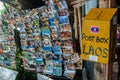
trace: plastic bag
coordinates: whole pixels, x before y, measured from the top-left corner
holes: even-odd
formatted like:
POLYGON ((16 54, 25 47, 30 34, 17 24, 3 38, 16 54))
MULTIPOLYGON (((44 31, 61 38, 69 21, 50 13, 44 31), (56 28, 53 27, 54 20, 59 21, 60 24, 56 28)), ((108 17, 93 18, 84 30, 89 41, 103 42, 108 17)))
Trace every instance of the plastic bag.
POLYGON ((19 72, 15 71, 1 67, 0 68, 0 80, 15 80, 18 73, 19 72))
POLYGON ((39 74, 37 74, 37 76, 38 80, 52 80, 52 79, 43 75, 39 74))

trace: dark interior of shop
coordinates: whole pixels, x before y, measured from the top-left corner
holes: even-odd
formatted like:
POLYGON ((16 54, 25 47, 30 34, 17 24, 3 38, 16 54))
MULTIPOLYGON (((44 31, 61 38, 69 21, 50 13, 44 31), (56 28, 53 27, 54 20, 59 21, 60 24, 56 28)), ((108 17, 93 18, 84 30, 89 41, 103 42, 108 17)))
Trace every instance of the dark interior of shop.
POLYGON ((23 9, 31 9, 39 7, 45 5, 45 3, 41 0, 19 0, 17 1, 21 3, 19 4, 21 4, 23 9))

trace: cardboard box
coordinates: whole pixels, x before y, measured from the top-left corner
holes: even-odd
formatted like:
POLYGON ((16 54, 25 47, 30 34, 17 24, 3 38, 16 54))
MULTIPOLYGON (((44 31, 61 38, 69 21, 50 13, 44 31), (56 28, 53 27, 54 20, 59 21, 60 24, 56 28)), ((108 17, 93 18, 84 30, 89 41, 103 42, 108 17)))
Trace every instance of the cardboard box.
POLYGON ((81 50, 82 54, 81 53, 82 59, 91 61, 103 63, 107 64, 113 60, 114 60, 115 49, 116 45, 116 36, 117 20, 117 9, 115 8, 94 8, 89 11, 89 12, 86 16, 83 22, 82 29, 82 46, 81 50))

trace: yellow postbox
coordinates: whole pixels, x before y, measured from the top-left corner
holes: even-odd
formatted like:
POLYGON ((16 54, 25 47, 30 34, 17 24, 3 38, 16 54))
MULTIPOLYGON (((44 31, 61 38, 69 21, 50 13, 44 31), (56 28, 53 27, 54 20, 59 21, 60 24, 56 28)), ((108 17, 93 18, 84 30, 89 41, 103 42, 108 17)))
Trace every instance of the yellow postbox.
POLYGON ((115 49, 116 45, 116 36, 117 20, 117 9, 115 8, 93 8, 93 10, 92 8, 86 16, 85 16, 82 27, 82 45, 81 49, 82 55, 81 53, 82 59, 91 61, 98 62, 102 63, 107 64, 113 60, 114 60, 115 49))

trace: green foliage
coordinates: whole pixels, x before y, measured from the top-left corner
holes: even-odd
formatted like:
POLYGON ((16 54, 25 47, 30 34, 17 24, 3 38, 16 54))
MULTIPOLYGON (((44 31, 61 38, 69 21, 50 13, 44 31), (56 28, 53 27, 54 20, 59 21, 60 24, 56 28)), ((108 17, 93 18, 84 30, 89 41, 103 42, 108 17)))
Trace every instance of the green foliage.
POLYGON ((17 47, 17 51, 16 62, 17 70, 19 73, 17 76, 16 80, 37 80, 37 74, 35 72, 31 72, 24 69, 23 64, 22 57, 21 59, 22 53, 17 47))

